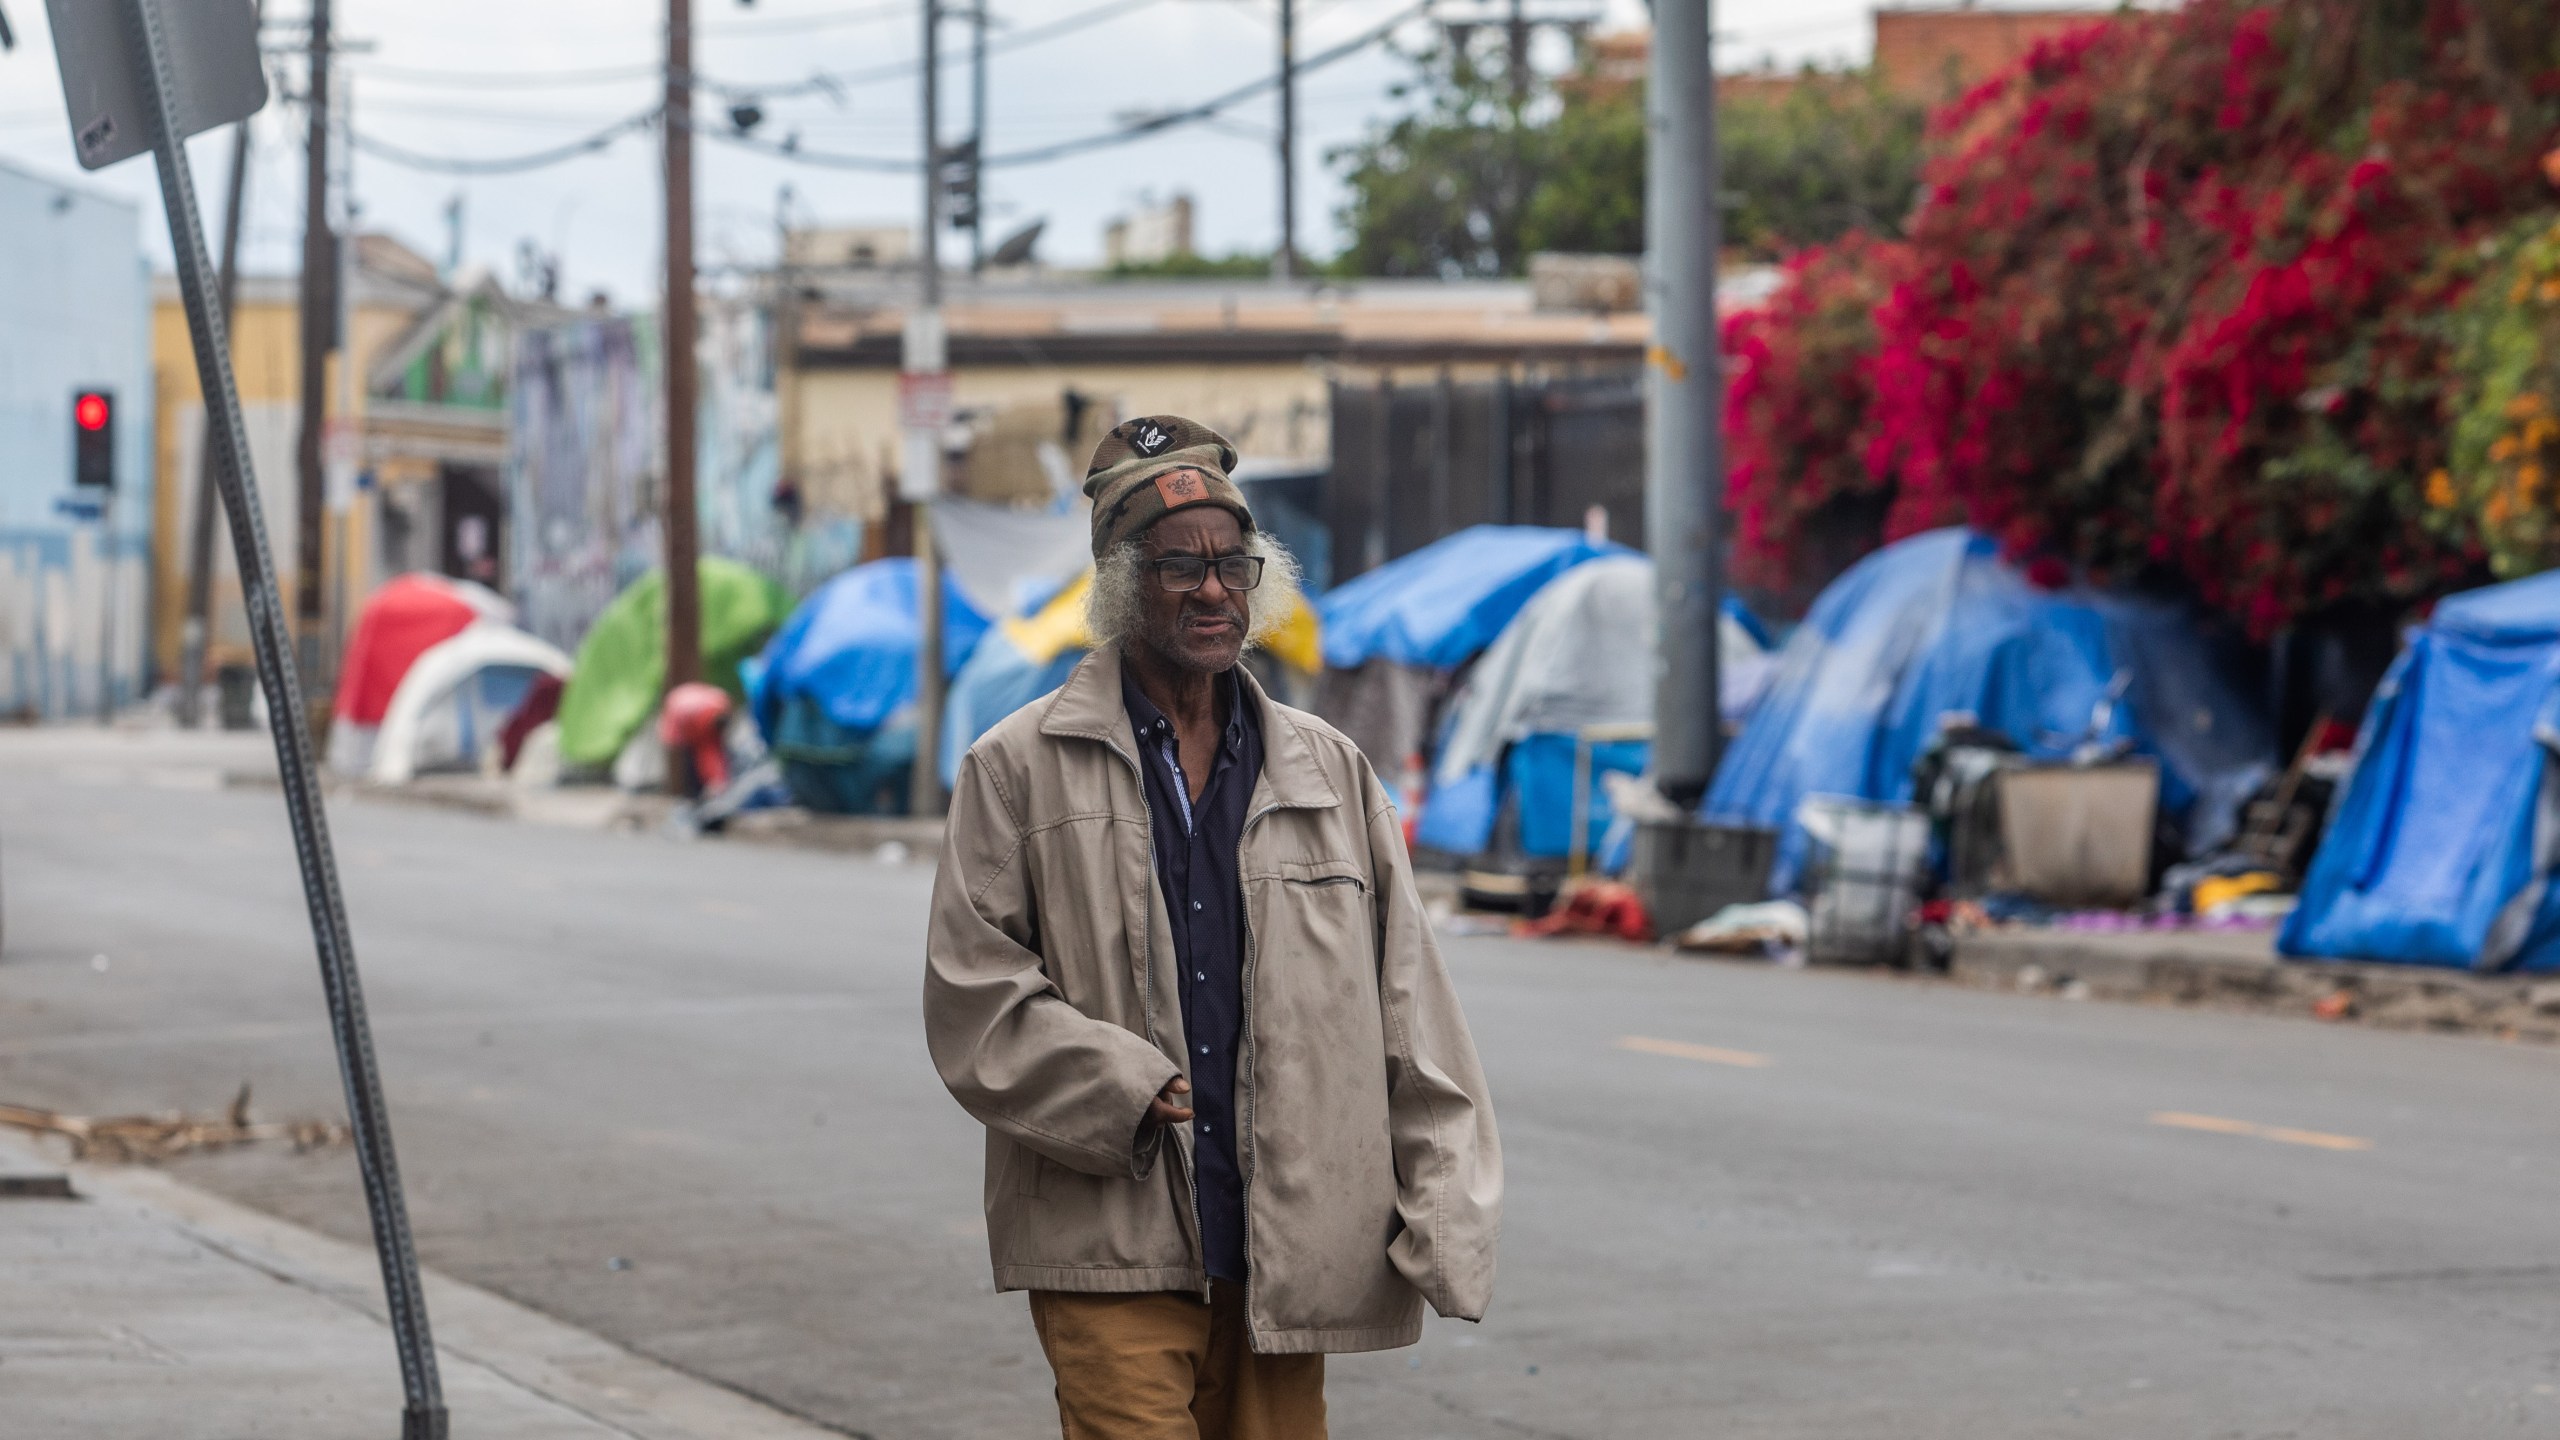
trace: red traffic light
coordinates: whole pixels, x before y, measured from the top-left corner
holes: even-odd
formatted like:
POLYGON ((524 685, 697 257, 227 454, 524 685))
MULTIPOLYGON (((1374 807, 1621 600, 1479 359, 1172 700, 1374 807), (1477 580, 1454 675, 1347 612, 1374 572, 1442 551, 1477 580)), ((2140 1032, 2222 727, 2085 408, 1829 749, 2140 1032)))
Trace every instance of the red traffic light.
POLYGON ((80 430, 93 432, 105 430, 111 418, 111 403, 106 395, 95 392, 84 392, 75 397, 74 420, 80 430))

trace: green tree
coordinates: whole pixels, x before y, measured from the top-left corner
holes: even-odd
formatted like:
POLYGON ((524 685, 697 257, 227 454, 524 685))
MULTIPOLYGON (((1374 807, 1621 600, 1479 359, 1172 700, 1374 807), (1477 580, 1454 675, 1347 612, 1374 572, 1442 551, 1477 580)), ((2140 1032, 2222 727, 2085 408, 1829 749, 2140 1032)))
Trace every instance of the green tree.
MULTIPOLYGON (((1349 274, 1462 277, 1519 273, 1536 251, 1635 252, 1643 248, 1645 121, 1641 86, 1607 83, 1587 68, 1561 85, 1541 83, 1525 106, 1510 105, 1508 86, 1443 48, 1417 56, 1416 79, 1403 90, 1420 104, 1330 157, 1343 171, 1350 197, 1337 217, 1349 240, 1335 267, 1349 274)), ((1870 73, 1805 70, 1780 98, 1729 101, 1719 114, 1727 244, 1768 259, 1857 230, 1893 236, 1914 200, 1924 127, 1923 107, 1890 94, 1870 73)))
POLYGON ((1359 143, 1332 152, 1327 158, 1343 169, 1351 196, 1336 217, 1351 239, 1335 268, 1360 275, 1455 278, 1516 273, 1525 262, 1522 228, 1535 184, 1547 171, 1548 135, 1508 101, 1507 88, 1478 69, 1463 52, 1441 47, 1416 56, 1417 80, 1397 93, 1422 97, 1419 110, 1376 127, 1359 143))
POLYGON ((1806 69, 1779 100, 1724 105, 1718 119, 1727 243, 1770 259, 1810 244, 1827 243, 1852 230, 1897 236, 1916 196, 1925 118, 1924 106, 1891 94, 1872 71, 1829 73, 1806 69))

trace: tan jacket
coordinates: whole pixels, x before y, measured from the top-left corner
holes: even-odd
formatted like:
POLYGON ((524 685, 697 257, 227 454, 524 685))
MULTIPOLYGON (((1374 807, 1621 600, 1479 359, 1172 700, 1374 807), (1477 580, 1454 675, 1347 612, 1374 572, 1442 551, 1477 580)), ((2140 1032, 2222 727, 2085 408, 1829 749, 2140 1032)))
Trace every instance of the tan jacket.
MULTIPOLYGON (((1239 849, 1246 917, 1244 1038, 1238 1059, 1239 1162, 1246 1192, 1249 1321, 1254 1349, 1268 1353, 1361 1351, 1413 1343, 1425 1297, 1442 1315, 1480 1319, 1492 1292, 1501 1192, 1499 1145, 1478 1058, 1413 883, 1394 808, 1360 752, 1320 719, 1272 702, 1240 667, 1238 682, 1263 715, 1264 760, 1239 849)), ((987 1130, 986 1213, 997 1289, 1127 1292, 1207 1289, 1197 1229, 1190 1126, 1141 1129, 1150 1098, 1186 1067, 1178 979, 1116 649, 1103 648, 1081 664, 1061 690, 1002 721, 970 750, 956 783, 930 921, 924 1000, 928 1046, 946 1087, 987 1130)))

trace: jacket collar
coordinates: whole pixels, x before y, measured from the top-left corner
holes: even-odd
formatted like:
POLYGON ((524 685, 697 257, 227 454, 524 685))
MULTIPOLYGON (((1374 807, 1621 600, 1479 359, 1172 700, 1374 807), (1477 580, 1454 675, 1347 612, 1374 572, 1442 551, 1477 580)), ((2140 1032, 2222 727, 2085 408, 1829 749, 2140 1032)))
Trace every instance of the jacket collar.
MULTIPOLYGON (((1123 662, 1118 645, 1097 648, 1080 662, 1060 690, 1050 700, 1039 728, 1043 736, 1094 740, 1109 746, 1134 763, 1137 744, 1122 693, 1123 662)), ((1294 716, 1271 700, 1246 667, 1239 664, 1233 672, 1241 695, 1258 707, 1265 752, 1258 794, 1268 796, 1252 807, 1323 808, 1340 805, 1344 798, 1329 779, 1294 716)))

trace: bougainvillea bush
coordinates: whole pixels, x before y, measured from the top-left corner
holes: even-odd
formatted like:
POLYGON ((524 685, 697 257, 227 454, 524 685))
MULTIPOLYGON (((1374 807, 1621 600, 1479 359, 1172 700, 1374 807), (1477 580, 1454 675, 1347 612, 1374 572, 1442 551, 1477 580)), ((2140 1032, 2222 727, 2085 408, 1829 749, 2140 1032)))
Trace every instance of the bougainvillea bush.
POLYGON ((2543 213, 2518 224, 2464 312, 2457 361, 2456 413, 2447 465, 2430 476, 2425 491, 2432 518, 2442 533, 2479 536, 2495 572, 2503 577, 2535 572, 2560 564, 2560 220, 2543 213))
POLYGON ((1728 485, 1735 513, 1741 581, 1783 589, 1790 578, 1788 564, 1808 542, 1807 527, 1845 500, 1876 493, 1883 484, 1867 470, 1851 438, 1867 434, 1876 336, 1875 313, 1902 273, 1909 247, 1855 232, 1834 243, 1800 250, 1786 265, 1784 281, 1767 304, 1727 317, 1722 341, 1727 358, 1728 485))
POLYGON ((1889 535, 1963 518, 1999 536, 2015 553, 2071 560, 2102 581, 2168 571, 2262 631, 2344 601, 2408 600, 2458 584, 2486 554, 2478 533, 2446 519, 2485 508, 2429 504, 2431 479, 2448 467, 2464 304, 2518 218, 2553 201, 2538 164, 2560 126, 2560 33, 2544 0, 2195 0, 2176 10, 2126 14, 2057 38, 1935 116, 1923 192, 1862 332, 1802 289, 1854 290, 1818 259, 1798 265, 1766 318, 1730 326, 1738 350, 1727 416, 1741 533, 1763 563, 1783 565, 1792 532, 1754 517, 1801 513, 1797 486, 1818 497, 1860 485, 1890 493, 1889 535), (1808 438, 1789 420, 1826 405, 1855 422, 1808 438), (1846 375, 1868 392, 1851 402, 1793 393, 1846 375), (1871 335, 1872 349, 1839 351, 1837 335, 1871 335), (1821 339, 1791 340, 1790 323, 1819 329, 1821 339))

